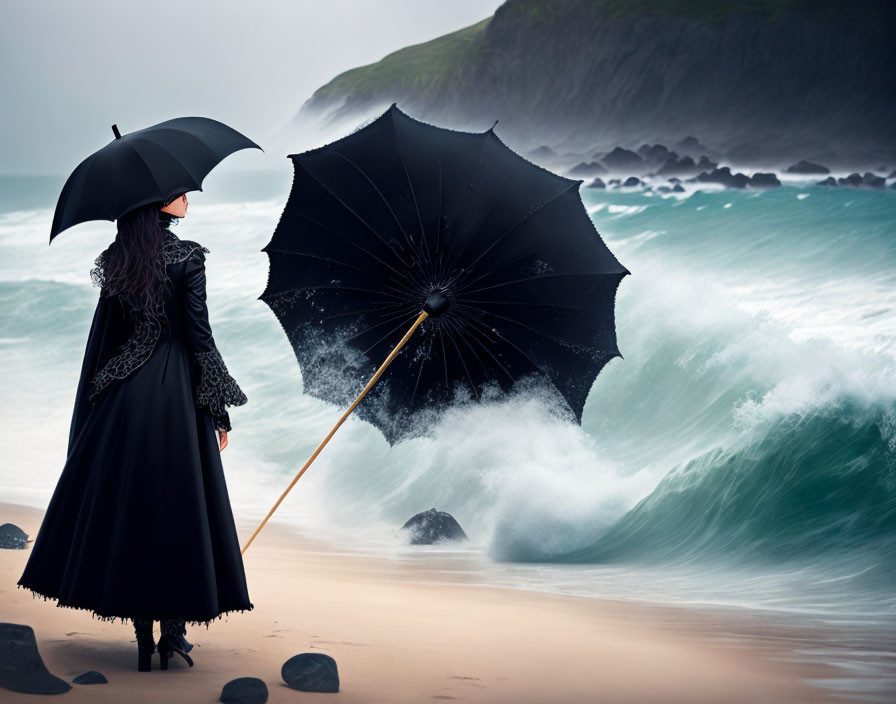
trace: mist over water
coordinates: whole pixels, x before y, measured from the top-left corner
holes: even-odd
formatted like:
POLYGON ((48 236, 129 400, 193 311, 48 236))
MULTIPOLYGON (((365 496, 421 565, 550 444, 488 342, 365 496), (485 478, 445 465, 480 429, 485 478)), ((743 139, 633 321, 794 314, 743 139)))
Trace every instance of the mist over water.
MULTIPOLYGON (((453 513, 472 540, 468 547, 435 549, 467 556, 478 569, 512 585, 582 594, 762 607, 827 614, 896 616, 896 235, 896 198, 893 193, 789 186, 763 192, 700 192, 671 196, 583 189, 582 196, 601 235, 632 275, 622 282, 617 298, 617 331, 622 358, 611 361, 595 382, 579 428, 551 394, 533 384, 479 404, 461 403, 428 423, 425 435, 390 446, 375 428, 350 418, 277 512, 277 516, 334 543, 393 556, 407 554, 397 529, 413 514, 433 507, 453 513)), ((272 312, 257 297, 265 287, 268 258, 260 252, 276 226, 291 183, 288 174, 212 175, 175 233, 208 246, 209 308, 217 344, 250 403, 232 412, 234 432, 223 461, 236 518, 259 520, 337 419, 342 409, 304 394, 296 358, 272 312)), ((5 448, 0 487, 4 499, 45 507, 62 467, 76 382, 97 293, 87 277, 92 261, 114 236, 113 223, 86 223, 46 245, 58 183, 10 180, 0 197, 0 340, 5 448)))

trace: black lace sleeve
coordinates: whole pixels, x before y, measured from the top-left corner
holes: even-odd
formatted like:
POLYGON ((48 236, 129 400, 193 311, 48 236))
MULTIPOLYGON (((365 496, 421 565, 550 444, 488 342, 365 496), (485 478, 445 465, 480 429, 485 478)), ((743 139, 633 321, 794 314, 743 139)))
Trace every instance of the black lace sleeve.
POLYGON ((188 334, 194 357, 200 368, 200 376, 196 391, 196 402, 198 406, 207 408, 214 419, 216 428, 229 431, 231 427, 227 407, 244 405, 248 399, 229 372, 215 344, 208 318, 206 299, 206 278, 203 252, 195 251, 186 259, 185 284, 185 312, 187 319, 188 334))
POLYGON ((217 429, 231 431, 227 406, 239 406, 247 403, 247 398, 236 382, 230 375, 220 353, 214 349, 209 351, 194 354, 201 368, 200 379, 196 392, 196 399, 197 405, 207 407, 215 420, 217 429))

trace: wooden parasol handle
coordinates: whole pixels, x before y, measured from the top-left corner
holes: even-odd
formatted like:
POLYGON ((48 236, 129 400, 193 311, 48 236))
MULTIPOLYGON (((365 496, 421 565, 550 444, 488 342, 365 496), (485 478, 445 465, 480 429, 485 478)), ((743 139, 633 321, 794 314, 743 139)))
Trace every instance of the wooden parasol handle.
POLYGON ((387 368, 410 338, 418 326, 428 317, 428 313, 424 309, 419 315, 415 321, 382 364, 355 400, 338 421, 297 474, 257 528, 240 552, 244 554, 291 489, 317 457, 339 428, 383 374, 387 368))

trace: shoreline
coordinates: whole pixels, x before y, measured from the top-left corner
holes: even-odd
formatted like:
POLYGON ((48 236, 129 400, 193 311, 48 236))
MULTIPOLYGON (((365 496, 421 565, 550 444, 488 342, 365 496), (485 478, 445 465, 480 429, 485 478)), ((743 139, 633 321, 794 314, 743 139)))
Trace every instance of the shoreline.
MULTIPOLYGON (((484 702, 588 702, 597 700, 635 702, 817 702, 827 694, 809 682, 832 677, 832 668, 800 659, 785 634, 763 638, 760 627, 751 633, 737 617, 683 608, 535 592, 474 583, 462 574, 440 572, 432 566, 338 552, 290 527, 272 521, 258 537, 244 559, 254 611, 226 616, 206 628, 188 629, 196 665, 192 670, 176 659, 167 673, 159 672, 157 656, 152 673, 137 673, 133 629, 125 624, 99 621, 82 610, 57 607, 15 586, 30 550, 0 550, 0 620, 30 625, 35 631, 41 655, 50 671, 68 681, 87 670, 97 669, 109 678, 109 685, 76 686, 63 696, 72 701, 120 702, 125 695, 130 702, 216 700, 225 682, 240 676, 260 677, 268 684, 271 702, 288 701, 403 702, 432 700, 484 702), (342 684, 336 695, 299 693, 284 686, 279 668, 292 654, 325 652, 336 659, 342 684)), ((35 538, 43 510, 0 502, 0 522, 14 522, 35 538)), ((41 701, 44 697, 3 691, 5 701, 41 701)), ((241 542, 255 526, 237 524, 241 542)))

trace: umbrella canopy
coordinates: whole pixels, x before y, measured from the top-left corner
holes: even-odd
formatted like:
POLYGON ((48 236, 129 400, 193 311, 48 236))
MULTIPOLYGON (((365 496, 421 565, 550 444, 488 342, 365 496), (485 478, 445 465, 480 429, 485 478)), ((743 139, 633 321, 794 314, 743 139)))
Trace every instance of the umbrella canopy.
POLYGON ((444 129, 411 118, 393 105, 370 124, 324 147, 293 155, 294 185, 266 252, 270 261, 269 283, 261 297, 278 317, 296 353, 306 393, 337 403, 349 402, 423 310, 429 314, 356 412, 382 430, 390 444, 421 431, 430 415, 459 397, 475 399, 533 377, 550 383, 562 396, 578 422, 595 376, 618 352, 614 320, 614 298, 621 279, 629 273, 602 242, 578 194, 581 181, 565 178, 532 164, 507 147, 494 132, 472 133, 444 129))
POLYGON ((64 185, 57 203, 50 234, 50 242, 62 231, 77 224, 92 220, 115 220, 125 213, 139 206, 158 201, 164 202, 184 192, 199 190, 206 175, 223 159, 237 150, 260 147, 241 133, 218 121, 202 117, 180 117, 123 135, 113 126, 114 139, 78 165, 64 185))

